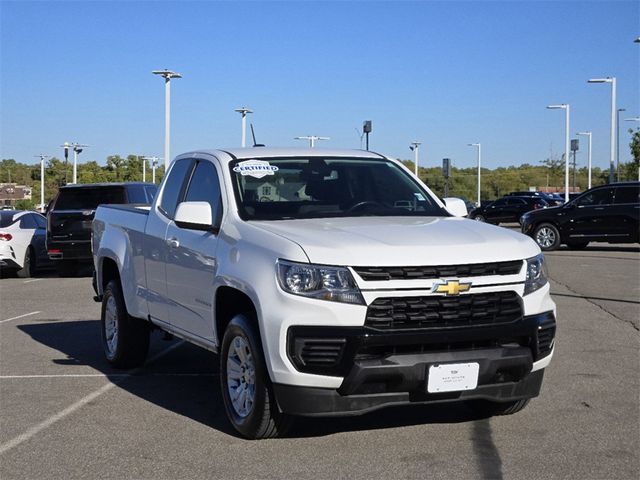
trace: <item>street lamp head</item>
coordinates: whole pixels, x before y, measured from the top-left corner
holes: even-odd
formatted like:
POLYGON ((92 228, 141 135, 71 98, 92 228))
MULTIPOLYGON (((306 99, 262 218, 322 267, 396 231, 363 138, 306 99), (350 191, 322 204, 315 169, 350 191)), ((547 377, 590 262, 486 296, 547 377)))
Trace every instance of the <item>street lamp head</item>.
POLYGON ((177 78, 182 78, 182 75, 176 72, 165 69, 166 70, 156 70, 152 71, 153 74, 162 76, 166 79, 177 78))
POLYGON ((578 132, 577 135, 584 135, 588 136, 592 135, 592 132, 588 131, 586 132, 578 132))
POLYGON ((626 109, 624 108, 618 108, 617 111, 620 112, 626 111, 626 109))
POLYGON ((631 121, 640 122, 640 117, 633 117, 629 118, 626 118, 625 121, 631 121))
POLYGON ((634 41, 634 43, 640 43, 640 37, 637 37, 634 41))
POLYGON ((475 146, 479 147, 480 145, 480 143, 469 143, 468 146, 475 146))
POLYGON ((589 78, 588 83, 609 83, 613 82, 613 78, 611 77, 607 77, 605 78, 596 78, 590 79, 589 78))
POLYGON ((246 107, 243 107, 235 109, 235 112, 241 113, 243 116, 249 113, 253 113, 253 110, 250 109, 246 107))
POLYGON ((545 108, 549 109, 565 109, 569 106, 566 104, 556 104, 554 105, 550 105, 545 108))

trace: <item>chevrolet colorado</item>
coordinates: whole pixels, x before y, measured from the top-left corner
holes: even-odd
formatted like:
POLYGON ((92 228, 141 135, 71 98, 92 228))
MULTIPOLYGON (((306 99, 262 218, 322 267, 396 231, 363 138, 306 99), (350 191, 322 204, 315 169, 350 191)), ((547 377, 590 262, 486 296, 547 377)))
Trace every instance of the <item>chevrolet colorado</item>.
POLYGON ((151 206, 102 205, 97 209, 92 229, 96 300, 102 302, 102 340, 107 360, 116 367, 129 368, 145 363, 151 329, 158 328, 219 354, 220 387, 228 418, 237 431, 249 438, 267 438, 284 433, 295 415, 353 415, 387 406, 465 400, 493 415, 519 412, 540 391, 544 370, 553 356, 556 314, 540 249, 531 238, 516 232, 454 216, 455 199, 440 200, 400 162, 372 152, 347 150, 251 148, 234 150, 197 151, 176 156, 151 206))

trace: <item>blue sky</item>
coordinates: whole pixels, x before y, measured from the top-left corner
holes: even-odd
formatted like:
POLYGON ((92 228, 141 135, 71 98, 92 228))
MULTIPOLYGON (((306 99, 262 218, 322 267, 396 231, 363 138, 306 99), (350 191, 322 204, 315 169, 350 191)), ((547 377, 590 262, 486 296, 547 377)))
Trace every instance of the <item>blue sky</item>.
MULTIPOLYGON (((192 149, 240 146, 240 116, 232 110, 244 104, 254 109, 253 121, 259 141, 270 146, 303 146, 292 137, 311 134, 332 137, 322 145, 359 149, 362 120, 372 119, 371 149, 401 158, 413 157, 407 146, 413 140, 422 141, 421 164, 440 165, 442 157, 450 157, 458 167, 475 165, 475 151, 466 144, 481 141, 485 166, 534 163, 564 149, 564 115, 544 108, 551 103, 572 104, 572 138, 577 131, 593 130, 594 166, 608 165, 610 86, 587 84, 586 80, 597 75, 618 77, 618 106, 626 108, 621 119, 640 115, 640 45, 632 42, 640 33, 640 2, 611 1, 593 2, 456 2, 13 2, 0 2, 1 127, 0 157, 32 163, 38 153, 61 156, 60 144, 66 140, 90 144, 79 160, 104 162, 107 155, 135 153, 162 156, 164 132, 164 86, 150 71, 168 67, 185 75, 172 83, 172 155, 192 149)), ((621 121, 621 160, 629 159, 627 127, 638 125, 621 121)), ((582 136, 578 163, 586 163, 586 139, 582 136)))

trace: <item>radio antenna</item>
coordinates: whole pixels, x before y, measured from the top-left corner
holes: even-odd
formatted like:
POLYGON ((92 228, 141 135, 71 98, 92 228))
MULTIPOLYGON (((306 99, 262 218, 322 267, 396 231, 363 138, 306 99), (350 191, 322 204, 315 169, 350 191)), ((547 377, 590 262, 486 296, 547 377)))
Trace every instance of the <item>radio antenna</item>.
POLYGON ((255 133, 254 128, 252 122, 250 125, 252 137, 253 139, 253 147, 263 147, 266 145, 262 144, 258 144, 256 141, 255 133))

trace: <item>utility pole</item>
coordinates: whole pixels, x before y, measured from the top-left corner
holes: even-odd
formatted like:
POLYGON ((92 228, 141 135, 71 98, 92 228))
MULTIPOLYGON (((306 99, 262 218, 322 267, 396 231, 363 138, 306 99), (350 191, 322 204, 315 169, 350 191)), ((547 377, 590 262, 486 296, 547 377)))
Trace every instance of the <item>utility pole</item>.
POLYGON ((371 120, 367 120, 363 122, 363 132, 365 136, 366 140, 366 149, 368 152, 369 148, 369 135, 372 131, 372 122, 371 120))
POLYGON ((473 143, 467 145, 477 147, 477 203, 478 208, 481 203, 481 143, 473 143))
POLYGON ((620 125, 620 121, 619 117, 619 113, 627 110, 624 108, 617 108, 616 125, 616 139, 617 143, 616 150, 616 178, 619 183, 620 180, 620 125))
POLYGON ((451 160, 448 158, 444 158, 442 162, 442 165, 443 175, 445 179, 444 192, 444 197, 448 197, 449 191, 449 179, 451 172, 451 160))
MULTIPOLYGON (((142 164, 146 167, 146 162, 148 159, 151 163, 152 171, 152 183, 156 184, 155 183, 156 176, 155 173, 158 162, 160 160, 158 157, 154 156, 143 156, 142 158, 144 163, 142 164)), ((143 181, 145 181, 144 178, 143 181)))
POLYGON ((45 185, 44 178, 44 165, 45 159, 50 158, 50 156, 42 154, 38 155, 35 155, 35 157, 40 158, 41 176, 41 181, 40 204, 40 209, 41 213, 44 212, 44 189, 45 185))
POLYGON ((415 141, 410 144, 409 148, 414 152, 414 172, 415 176, 419 178, 418 173, 419 150, 421 143, 422 142, 419 142, 415 141))
POLYGON ((576 152, 578 151, 579 147, 579 143, 578 139, 572 139, 571 142, 571 151, 573 154, 573 191, 575 194, 576 188, 576 152))
POLYGON ((242 115, 242 122, 241 126, 242 130, 241 137, 241 147, 244 148, 246 147, 246 115, 254 112, 250 109, 246 107, 242 107, 234 110, 242 115))
POLYGON ((171 160, 170 153, 170 83, 172 78, 182 78, 181 74, 166 69, 164 70, 158 70, 152 71, 153 74, 161 76, 165 79, 165 136, 164 153, 165 171, 167 171, 171 160))
POLYGON ((315 146, 315 142, 321 140, 330 140, 330 137, 324 137, 318 136, 311 135, 307 136, 304 136, 294 137, 294 139, 299 140, 308 140, 310 144, 310 148, 314 148, 315 146))
POLYGON ((83 151, 83 148, 87 147, 90 145, 79 144, 74 142, 70 145, 73 146, 74 157, 73 172, 73 184, 77 184, 77 158, 79 154, 83 151))
POLYGON ((68 170, 68 155, 69 149, 72 145, 70 143, 65 141, 61 147, 63 147, 64 152, 65 166, 65 172, 64 185, 68 184, 68 180, 67 176, 68 170))

